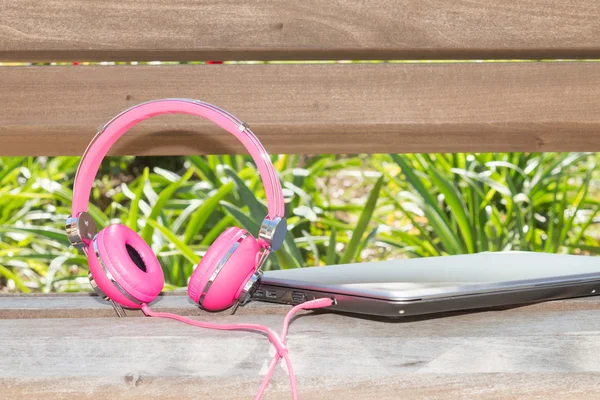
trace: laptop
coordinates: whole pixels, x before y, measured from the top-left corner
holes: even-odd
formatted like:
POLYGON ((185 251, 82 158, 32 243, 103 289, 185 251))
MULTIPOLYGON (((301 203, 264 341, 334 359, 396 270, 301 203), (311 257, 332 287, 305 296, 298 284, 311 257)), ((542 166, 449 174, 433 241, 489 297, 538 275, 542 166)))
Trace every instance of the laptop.
POLYGON ((600 293, 600 258, 581 256, 526 252, 489 252, 467 255, 421 258, 304 268, 291 270, 265 271, 261 284, 252 297, 256 300, 292 305, 320 297, 332 297, 335 301, 331 311, 389 317, 403 317, 453 311, 516 305, 558 299, 595 295, 600 293))

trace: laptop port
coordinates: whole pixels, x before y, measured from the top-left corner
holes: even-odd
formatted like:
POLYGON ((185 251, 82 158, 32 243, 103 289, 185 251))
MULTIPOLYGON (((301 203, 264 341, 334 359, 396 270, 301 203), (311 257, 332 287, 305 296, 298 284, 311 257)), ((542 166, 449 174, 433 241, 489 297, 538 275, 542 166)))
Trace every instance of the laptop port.
POLYGON ((307 301, 307 298, 306 294, 302 292, 298 292, 294 291, 293 293, 292 291, 292 302, 297 304, 302 303, 307 301))
POLYGON ((264 290, 262 289, 257 289, 255 292, 253 297, 258 298, 264 297, 265 295, 264 290))
POLYGON ((266 298, 272 299, 276 299, 278 296, 276 291, 268 290, 266 292, 266 298))

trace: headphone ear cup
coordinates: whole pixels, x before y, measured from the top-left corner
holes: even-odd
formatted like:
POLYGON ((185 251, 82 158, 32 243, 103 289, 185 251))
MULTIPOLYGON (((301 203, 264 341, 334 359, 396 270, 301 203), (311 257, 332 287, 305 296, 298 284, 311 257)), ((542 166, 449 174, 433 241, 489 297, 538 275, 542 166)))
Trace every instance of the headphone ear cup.
POLYGON ((164 276, 158 260, 149 245, 134 231, 123 225, 117 224, 103 229, 98 233, 88 248, 88 259, 91 273, 99 288, 111 299, 126 307, 135 308, 140 308, 140 303, 151 303, 163 289, 164 283, 164 276))
POLYGON ((192 275, 188 287, 188 294, 193 301, 198 304, 209 280, 224 258, 231 251, 225 264, 221 267, 217 276, 212 283, 201 304, 202 308, 211 311, 218 311, 228 308, 234 304, 238 297, 241 289, 246 280, 251 277, 256 268, 256 256, 260 250, 257 240, 244 229, 233 227, 224 231, 209 248, 192 275))

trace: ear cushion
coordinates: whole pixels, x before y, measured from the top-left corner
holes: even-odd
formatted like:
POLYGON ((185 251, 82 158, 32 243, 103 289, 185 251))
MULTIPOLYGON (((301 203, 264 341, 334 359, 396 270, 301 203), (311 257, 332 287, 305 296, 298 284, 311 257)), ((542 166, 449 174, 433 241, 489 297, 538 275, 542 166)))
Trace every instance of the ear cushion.
POLYGON ((260 250, 258 243, 254 237, 242 229, 234 227, 224 231, 210 247, 192 275, 188 287, 188 293, 193 302, 198 303, 203 290, 211 276, 223 258, 243 235, 248 235, 239 244, 220 271, 217 277, 212 284, 202 303, 202 308, 211 311, 218 311, 228 308, 235 302, 240 288, 256 268, 256 255, 260 250))
MULTIPOLYGON (((123 225, 118 224, 109 226, 98 233, 95 240, 97 245, 99 256, 107 270, 112 274, 115 279, 127 293, 140 302, 149 303, 156 299, 163 288, 164 284, 163 272, 157 259, 149 245, 138 235, 134 231, 123 225)), ((113 300, 119 301, 109 293, 105 291, 113 300)), ((104 290, 97 279, 100 289, 104 290)), ((97 275, 92 271, 95 280, 97 275)), ((113 284, 108 281, 110 285, 114 288, 113 284)), ((93 250, 91 255, 95 256, 93 250)))
POLYGON ((188 286, 188 296, 196 303, 198 303, 203 290, 208 280, 218 265, 218 261, 222 258, 221 254, 225 254, 231 247, 246 231, 236 227, 230 227, 221 233, 209 248, 192 274, 188 286))

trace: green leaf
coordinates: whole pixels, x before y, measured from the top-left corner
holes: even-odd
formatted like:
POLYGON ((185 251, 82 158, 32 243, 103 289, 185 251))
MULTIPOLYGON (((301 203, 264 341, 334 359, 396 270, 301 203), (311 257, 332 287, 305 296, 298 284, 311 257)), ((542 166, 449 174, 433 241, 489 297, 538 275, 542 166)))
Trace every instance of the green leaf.
POLYGON ((340 264, 345 264, 350 262, 355 258, 359 245, 371 219, 385 178, 382 175, 377 181, 370 193, 364 208, 359 218, 357 225, 352 234, 352 237, 341 258, 340 264))
POLYGON ((49 227, 38 227, 34 226, 28 227, 6 226, 0 226, 0 232, 16 232, 35 235, 47 238, 51 240, 62 244, 66 246, 70 246, 70 242, 69 242, 65 231, 63 231, 49 227))
POLYGON ((184 257, 188 260, 194 265, 198 264, 201 258, 188 246, 167 228, 163 226, 152 220, 148 220, 147 223, 151 225, 153 228, 158 229, 160 233, 178 249, 184 257))
POLYGON ((7 279, 13 280, 13 281, 18 288, 24 293, 29 293, 31 292, 29 288, 28 288, 20 277, 4 266, 0 264, 0 276, 4 276, 7 279))
MULTIPOLYGON (((526 196, 521 196, 516 195, 510 198, 510 200, 513 204, 513 209, 516 217, 515 220, 516 220, 517 232, 519 236, 521 250, 528 250, 529 245, 526 239, 526 234, 525 229, 526 223, 523 214, 521 210, 521 203, 525 202, 526 196)), ((508 186, 512 193, 516 193, 516 186, 513 179, 510 175, 507 175, 506 181, 508 186)))
POLYGON ((428 204, 423 204, 423 211, 429 223, 435 231, 436 235, 440 240, 449 254, 464 254, 464 249, 458 240, 454 232, 446 222, 442 216, 438 213, 436 208, 428 204))
POLYGON ((200 243, 202 245, 209 245, 214 242, 221 233, 235 222, 235 220, 232 215, 227 215, 218 221, 202 239, 200 243))
POLYGON ((380 228, 379 226, 376 226, 368 233, 364 239, 360 244, 357 253, 359 257, 362 252, 371 242, 375 241, 376 238, 380 228))
POLYGON ((568 248, 574 250, 583 250, 595 255, 600 255, 600 246, 584 245, 583 244, 573 245, 570 244, 565 246, 568 248))
POLYGON ((403 252, 410 253, 415 256, 422 257, 429 256, 423 250, 423 248, 417 243, 415 243, 415 237, 402 231, 394 232, 394 237, 386 234, 381 234, 379 237, 379 241, 393 246, 398 248, 402 250, 403 252))
POLYGON ((262 221, 268 214, 267 207, 258 201, 258 200, 254 194, 239 177, 235 172, 229 168, 226 168, 225 171, 228 177, 234 181, 236 185, 238 192, 243 203, 249 208, 250 214, 254 219, 262 221))
POLYGON ((497 191, 502 194, 506 196, 510 196, 511 194, 510 190, 505 186, 497 180, 495 180, 488 176, 465 170, 458 169, 454 167, 451 171, 456 174, 464 176, 483 183, 497 191))
POLYGON ((131 201, 130 208, 126 225, 131 229, 136 232, 138 231, 139 204, 141 200, 145 183, 148 179, 149 173, 149 169, 145 167, 142 178, 139 182, 138 186, 134 192, 135 198, 131 201))
MULTIPOLYGON (((423 183, 401 157, 392 153, 391 158, 399 165, 407 180, 419 194, 422 198, 423 203, 422 207, 429 222, 434 228, 438 236, 449 253, 454 254, 461 254, 465 252, 463 247, 454 234, 449 219, 443 210, 438 206, 437 201, 423 183)), ((421 159, 417 158, 422 168, 426 171, 425 161, 421 159)))
POLYGON ((555 221, 556 217, 556 205, 558 194, 559 183, 560 175, 556 175, 556 184, 554 189, 552 205, 551 204, 549 219, 549 223, 546 242, 544 248, 544 252, 552 252, 552 246, 554 234, 555 221))
POLYGON ((24 157, 15 157, 10 159, 8 164, 3 166, 0 170, 0 181, 3 185, 8 182, 4 181, 5 177, 9 175, 12 172, 20 168, 23 164, 24 157))
POLYGON ((260 227, 260 223, 245 214, 242 210, 235 206, 227 202, 223 202, 222 204, 227 213, 228 213, 234 218, 249 232, 258 232, 260 227))
MULTIPOLYGON (((388 196, 392 201, 395 207, 400 211, 408 218, 412 225, 414 227, 419 231, 420 239, 420 245, 432 256, 438 256, 439 252, 436 246, 435 242, 428 231, 421 226, 421 224, 417 222, 411 212, 407 211, 400 201, 399 202, 394 194, 393 194, 384 186, 382 189, 388 196)), ((416 237, 419 235, 412 235, 416 237)))
POLYGON ((589 153, 563 153, 557 156, 547 155, 545 159, 539 158, 538 162, 541 168, 538 168, 535 176, 530 183, 531 188, 529 194, 530 198, 533 198, 538 191, 545 191, 545 181, 553 175, 562 173, 560 172, 581 159, 589 156, 589 153))
POLYGON ((575 220, 588 194, 589 189, 593 174, 593 171, 595 171, 596 163, 590 168, 588 170, 578 191, 574 201, 572 205, 571 214, 564 227, 561 233, 560 238, 560 243, 564 245, 567 241, 568 236, 572 229, 575 220))
POLYGON ((337 263, 336 240, 336 227, 332 227, 329 239, 329 244, 327 248, 326 259, 326 265, 334 265, 337 263))
POLYGON ((522 176, 525 176, 525 172, 520 168, 516 165, 512 163, 504 161, 492 161, 485 163, 486 167, 490 167, 492 168, 499 167, 508 168, 513 170, 517 172, 522 176))
MULTIPOLYGON (((147 242, 151 242, 153 231, 153 225, 148 223, 150 221, 156 221, 163 209, 167 201, 171 199, 176 191, 185 183, 190 179, 194 171, 190 168, 179 180, 172 183, 163 190, 158 197, 146 221, 146 224, 142 231, 141 237, 147 242)), ((142 181, 141 187, 145 186, 142 181)))
POLYGON ((312 251, 314 256, 315 266, 319 266, 320 264, 320 257, 318 247, 314 241, 313 241, 312 237, 309 233, 302 229, 302 233, 304 237, 307 241, 311 250, 312 251))
MULTIPOLYGON (((403 158, 395 154, 390 155, 394 161, 399 165, 407 180, 423 198, 424 203, 430 204, 432 207, 437 208, 437 201, 431 194, 431 193, 425 186, 422 182, 408 165, 403 158)), ((440 209, 436 209, 436 212, 440 215, 444 214, 440 209)))
POLYGON ((448 205, 453 216, 457 219, 458 225, 462 234, 462 238, 466 244, 467 250, 470 254, 474 252, 473 236, 466 211, 466 206, 461 196, 456 188, 449 182, 440 175, 436 168, 431 167, 429 170, 431 176, 434 183, 444 196, 445 201, 448 205))
POLYGON ((192 215, 189 223, 186 228, 183 241, 186 243, 190 243, 192 239, 196 237, 210 216, 218 206, 220 201, 230 194, 234 187, 234 182, 229 182, 221 186, 216 192, 216 193, 206 200, 203 205, 198 208, 192 215))
POLYGON ((553 242, 553 251, 557 253, 560 249, 560 247, 563 243, 561 241, 562 231, 565 225, 565 214, 567 210, 567 192, 568 184, 567 186, 568 177, 565 173, 560 207, 558 211, 558 217, 557 232, 553 236, 553 238, 557 238, 553 242))

